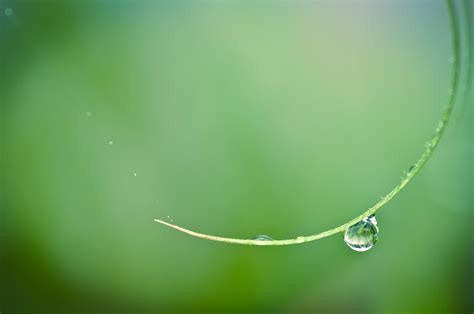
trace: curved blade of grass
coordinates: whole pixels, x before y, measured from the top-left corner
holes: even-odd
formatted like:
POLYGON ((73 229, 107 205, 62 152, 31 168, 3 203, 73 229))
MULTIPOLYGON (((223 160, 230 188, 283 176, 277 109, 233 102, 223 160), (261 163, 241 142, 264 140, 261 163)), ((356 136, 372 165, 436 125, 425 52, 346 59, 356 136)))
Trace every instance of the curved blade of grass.
POLYGON ((447 104, 443 112, 433 135, 425 145, 425 150, 420 157, 398 184, 386 195, 370 208, 360 215, 337 227, 317 234, 306 236, 300 236, 291 239, 277 240, 259 240, 222 237, 200 233, 169 223, 159 219, 155 219, 154 221, 192 236, 209 240, 236 244, 249 245, 272 246, 298 244, 318 240, 344 231, 352 225, 375 213, 394 198, 420 171, 432 155, 444 133, 451 116, 456 100, 459 82, 461 64, 458 21, 453 4, 453 0, 446 0, 449 17, 451 30, 451 38, 454 61, 452 65, 453 74, 450 89, 451 93, 447 104))

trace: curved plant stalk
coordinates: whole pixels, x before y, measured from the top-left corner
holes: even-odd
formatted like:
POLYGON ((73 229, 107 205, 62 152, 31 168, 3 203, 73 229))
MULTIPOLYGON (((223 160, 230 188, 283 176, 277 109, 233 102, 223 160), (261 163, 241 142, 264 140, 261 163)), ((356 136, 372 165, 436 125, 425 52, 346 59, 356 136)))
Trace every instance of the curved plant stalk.
POLYGON ((222 237, 195 232, 156 218, 154 221, 190 235, 196 237, 214 241, 246 245, 274 246, 281 245, 290 245, 313 241, 327 237, 344 231, 352 225, 374 214, 381 208, 389 202, 416 176, 432 155, 444 133, 452 113, 456 98, 459 83, 460 71, 460 54, 459 31, 454 7, 453 0, 447 0, 447 7, 449 15, 451 30, 451 37, 454 62, 452 64, 452 68, 453 74, 450 89, 449 99, 435 130, 434 134, 425 145, 425 150, 416 162, 407 172, 398 185, 393 188, 388 194, 383 197, 374 205, 360 215, 337 227, 317 234, 306 236, 300 236, 291 239, 277 240, 265 240, 243 239, 222 237))

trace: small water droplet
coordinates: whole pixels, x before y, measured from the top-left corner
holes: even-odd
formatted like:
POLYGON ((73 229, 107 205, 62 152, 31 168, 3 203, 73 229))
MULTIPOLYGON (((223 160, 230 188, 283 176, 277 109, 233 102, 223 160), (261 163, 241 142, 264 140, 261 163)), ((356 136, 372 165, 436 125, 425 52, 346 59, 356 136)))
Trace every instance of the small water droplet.
POLYGON ((349 247, 354 250, 361 252, 366 251, 372 248, 376 243, 378 239, 378 234, 379 230, 377 224, 377 222, 374 215, 372 215, 349 227, 346 231, 344 236, 344 240, 349 247))
POLYGON ((9 7, 5 9, 4 12, 5 16, 9 16, 8 17, 13 15, 13 9, 9 7))
POLYGON ((440 121, 442 122, 439 122, 436 128, 436 132, 440 132, 445 125, 444 122, 440 121))
POLYGON ((113 145, 114 144, 112 140, 109 140, 108 143, 109 145, 113 145))
POLYGON ((92 115, 93 114, 89 111, 87 111, 86 114, 87 117, 91 117, 92 115))
POLYGON ((137 174, 138 173, 133 173, 133 177, 134 175, 136 178, 137 174))
POLYGON ((266 235, 258 235, 256 236, 251 238, 251 240, 266 241, 270 241, 274 240, 270 237, 266 235))

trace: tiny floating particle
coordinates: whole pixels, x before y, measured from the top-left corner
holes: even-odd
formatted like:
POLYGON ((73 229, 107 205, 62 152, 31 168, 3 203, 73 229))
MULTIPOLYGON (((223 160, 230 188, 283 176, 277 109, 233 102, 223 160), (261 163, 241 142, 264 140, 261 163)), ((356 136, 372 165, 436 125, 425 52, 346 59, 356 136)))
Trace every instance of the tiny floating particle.
POLYGON ((4 12, 5 16, 9 16, 8 17, 13 15, 13 9, 9 7, 8 7, 6 8, 5 8, 4 12))

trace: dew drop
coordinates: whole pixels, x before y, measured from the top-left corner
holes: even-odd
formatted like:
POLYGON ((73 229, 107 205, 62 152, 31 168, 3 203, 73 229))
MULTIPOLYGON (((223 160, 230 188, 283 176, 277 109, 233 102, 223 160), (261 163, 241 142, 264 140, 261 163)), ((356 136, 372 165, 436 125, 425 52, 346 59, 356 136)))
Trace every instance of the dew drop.
POLYGON ((305 241, 305 237, 303 236, 298 236, 296 239, 298 243, 306 242, 305 241))
POLYGON ((134 175, 136 178, 137 174, 138 173, 133 173, 133 177, 134 175))
POLYGON ((87 117, 91 117, 92 116, 92 112, 88 111, 85 113, 87 117))
POLYGON ((344 236, 344 240, 349 247, 354 250, 361 252, 366 251, 372 248, 376 243, 378 239, 378 234, 379 230, 377 224, 377 222, 374 215, 372 215, 349 227, 346 231, 344 236))
POLYGON ((113 141, 111 140, 109 140, 108 143, 109 145, 113 145, 113 141))
POLYGON ((256 236, 251 238, 251 240, 266 241, 270 241, 274 240, 270 237, 266 235, 258 235, 256 236))
POLYGON ((415 168, 417 166, 413 165, 409 167, 407 171, 407 173, 411 173, 415 168))

